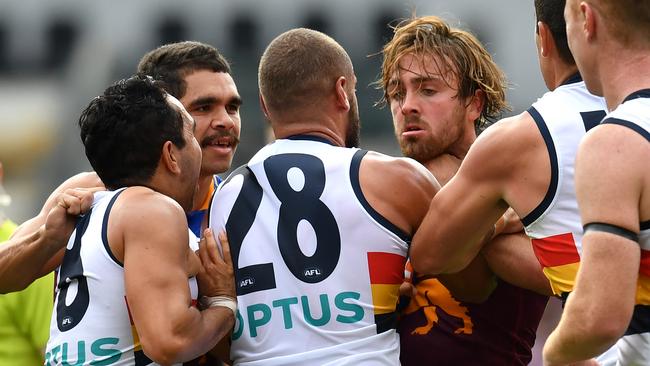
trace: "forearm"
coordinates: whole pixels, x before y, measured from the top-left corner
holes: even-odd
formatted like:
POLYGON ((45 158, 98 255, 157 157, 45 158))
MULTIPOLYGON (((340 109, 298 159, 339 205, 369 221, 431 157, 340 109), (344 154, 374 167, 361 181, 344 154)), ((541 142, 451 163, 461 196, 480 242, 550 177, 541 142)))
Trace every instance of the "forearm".
POLYGON ((552 295, 549 281, 544 274, 538 260, 534 254, 530 240, 524 233, 517 234, 503 234, 496 237, 482 249, 482 253, 485 258, 491 270, 501 279, 516 286, 534 291, 547 296, 552 295))
POLYGON ((553 331, 545 343, 543 352, 544 362, 545 366, 552 366, 567 365, 596 357, 606 351, 615 340, 613 339, 599 337, 597 333, 591 333, 584 331, 582 327, 565 324, 560 322, 559 326, 553 331))
POLYGON ((42 227, 32 233, 21 236, 14 237, 0 247, 0 293, 19 291, 25 288, 37 278, 39 277, 42 269, 48 261, 60 248, 50 242, 44 235, 45 229, 42 227))
POLYGON ((231 310, 225 307, 213 307, 201 311, 191 306, 185 315, 173 321, 169 332, 158 332, 155 337, 141 338, 144 352, 154 361, 161 364, 181 363, 198 357, 206 353, 216 346, 219 341, 234 327, 235 317, 231 310))
POLYGON ((477 255, 467 267, 458 273, 450 274, 441 274, 437 276, 438 280, 445 286, 456 299, 464 302, 477 303, 482 303, 487 299, 496 287, 497 282, 496 277, 489 268, 483 256, 477 255))

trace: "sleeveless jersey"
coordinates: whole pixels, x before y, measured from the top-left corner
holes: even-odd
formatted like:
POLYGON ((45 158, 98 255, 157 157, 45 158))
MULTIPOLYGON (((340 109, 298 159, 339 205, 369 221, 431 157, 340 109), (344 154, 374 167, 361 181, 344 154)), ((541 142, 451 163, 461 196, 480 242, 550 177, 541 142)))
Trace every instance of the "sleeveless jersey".
POLYGON ((403 366, 430 365, 448 366, 465 365, 496 365, 523 366, 528 365, 532 358, 532 348, 535 342, 536 331, 546 306, 548 297, 520 288, 499 280, 495 289, 486 301, 479 304, 467 303, 456 300, 446 287, 435 278, 414 275, 408 262, 406 278, 411 278, 416 290, 416 295, 412 298, 406 298, 407 304, 402 312, 398 323, 401 345, 400 361, 403 366))
POLYGON ((575 191, 574 180, 574 166, 576 153, 581 139, 589 129, 597 125, 606 114, 606 105, 604 99, 590 94, 581 78, 577 74, 552 92, 547 93, 529 108, 528 113, 532 116, 544 139, 549 155, 551 166, 551 178, 549 188, 542 202, 522 220, 527 234, 531 238, 534 251, 543 269, 544 273, 549 280, 554 294, 564 296, 572 291, 580 260, 582 229, 575 191))
MULTIPOLYGON (((637 288, 635 306, 631 322, 624 336, 617 342, 618 354, 618 365, 650 365, 650 220, 640 222, 639 244, 641 251, 641 258, 637 288)), ((650 144, 650 89, 646 89, 634 93, 627 97, 622 104, 603 120, 602 124, 617 124, 630 128, 643 136, 650 144)), ((636 158, 650 160, 650 156, 636 158)))
MULTIPOLYGON (((115 258, 108 244, 107 223, 112 206, 123 190, 96 192, 91 210, 79 219, 75 229, 68 243, 62 263, 58 270, 54 309, 50 326, 50 338, 47 345, 44 365, 156 365, 143 353, 137 333, 129 312, 124 283, 124 265, 115 258)), ((189 281, 192 299, 196 300, 198 293, 197 281, 193 276, 189 281)), ((198 249, 197 238, 188 229, 189 245, 194 250, 198 249)))
POLYGON ((372 208, 364 197, 359 181, 359 166, 366 152, 358 149, 335 147, 325 140, 311 136, 294 136, 288 139, 281 139, 263 148, 244 166, 233 172, 214 195, 210 213, 210 227, 217 231, 225 227, 229 238, 235 273, 239 308, 232 338, 231 357, 237 365, 399 365, 399 338, 395 329, 398 290, 403 278, 409 237, 372 208))

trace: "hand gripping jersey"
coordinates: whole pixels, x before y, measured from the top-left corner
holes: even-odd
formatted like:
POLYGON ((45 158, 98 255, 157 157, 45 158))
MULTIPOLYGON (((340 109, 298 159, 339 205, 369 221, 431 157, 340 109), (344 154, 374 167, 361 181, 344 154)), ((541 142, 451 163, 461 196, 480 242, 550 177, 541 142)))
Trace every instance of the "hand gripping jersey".
MULTIPOLYGON (((640 222, 639 244, 641 251, 641 258, 635 305, 631 322, 624 336, 617 342, 618 354, 618 360, 617 365, 650 365, 650 221, 640 222)), ((634 93, 627 97, 621 105, 603 120, 602 124, 617 124, 630 128, 643 136, 650 144, 650 89, 646 89, 634 93)), ((650 156, 634 158, 649 160, 650 156)))
POLYGON ((402 281, 409 237, 376 212, 365 199, 359 183, 359 167, 366 151, 332 146, 327 141, 309 136, 295 136, 288 139, 279 140, 261 149, 248 164, 234 171, 215 193, 210 213, 210 227, 217 232, 224 227, 228 234, 235 273, 238 298, 238 314, 232 338, 231 357, 237 365, 399 365, 399 340, 395 327, 398 288, 402 281))
MULTIPOLYGON (((62 263, 58 270, 54 309, 50 327, 50 338, 48 342, 45 357, 45 365, 155 365, 142 351, 137 332, 130 316, 124 283, 124 266, 114 256, 108 244, 107 223, 112 206, 123 190, 96 192, 91 210, 79 219, 74 232, 69 240, 62 263)), ((197 281, 193 276, 189 281, 192 299, 196 300, 198 293, 197 281)), ((188 230, 190 247, 194 250, 198 249, 197 238, 188 230)))
POLYGON ((597 125, 605 115, 606 105, 604 99, 591 95, 583 82, 577 74, 552 92, 547 93, 530 107, 528 112, 532 116, 544 139, 549 154, 551 166, 551 181, 547 192, 543 200, 532 212, 522 219, 527 234, 531 237, 534 250, 546 276, 549 280, 554 294, 561 296, 565 296, 572 291, 580 260, 582 232, 581 221, 575 194, 574 177, 575 156, 581 139, 589 129, 597 125))

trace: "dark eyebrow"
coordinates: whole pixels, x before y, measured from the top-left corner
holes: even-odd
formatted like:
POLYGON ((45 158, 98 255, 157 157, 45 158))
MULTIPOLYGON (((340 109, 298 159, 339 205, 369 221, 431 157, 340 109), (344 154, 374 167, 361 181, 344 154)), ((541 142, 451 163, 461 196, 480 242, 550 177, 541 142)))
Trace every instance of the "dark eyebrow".
MULTIPOLYGON (((220 100, 216 98, 211 96, 207 96, 203 97, 200 97, 190 102, 187 109, 192 109, 200 106, 213 104, 217 104, 220 100)), ((229 101, 225 104, 233 104, 237 106, 241 106, 243 102, 240 96, 236 95, 229 99, 229 101)))
POLYGON ((227 104, 233 104, 239 107, 240 106, 243 104, 243 101, 241 97, 237 95, 230 99, 230 102, 227 104))
POLYGON ((217 98, 211 97, 207 96, 209 97, 200 97, 190 102, 187 108, 188 109, 192 109, 198 106, 213 104, 217 102, 217 98))

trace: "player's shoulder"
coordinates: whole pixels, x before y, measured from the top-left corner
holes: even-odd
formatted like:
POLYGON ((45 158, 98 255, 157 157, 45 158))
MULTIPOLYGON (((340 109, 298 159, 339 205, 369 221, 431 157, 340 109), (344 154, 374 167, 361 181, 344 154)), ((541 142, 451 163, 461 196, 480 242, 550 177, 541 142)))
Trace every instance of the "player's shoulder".
POLYGON ((405 157, 395 157, 373 151, 368 151, 363 160, 363 164, 367 165, 374 170, 387 174, 402 175, 413 175, 428 180, 434 176, 420 163, 413 159, 405 157))
POLYGON ((95 171, 90 172, 82 172, 75 175, 69 178, 61 184, 57 190, 63 190, 71 188, 90 188, 101 187, 105 186, 95 171))
POLYGON ((163 222, 176 220, 180 217, 185 218, 184 211, 180 204, 172 198, 147 187, 141 186, 135 186, 126 188, 115 202, 113 211, 123 219, 134 222, 163 222))
POLYGON ((533 117, 526 111, 517 115, 505 118, 500 120, 485 130, 477 139, 470 149, 470 151, 475 150, 474 154, 480 152, 488 157, 505 156, 512 156, 512 154, 528 150, 535 141, 541 141, 541 137, 535 125, 533 117))
POLYGON ((410 158, 402 157, 395 157, 373 151, 369 151, 364 157, 361 164, 361 174, 369 178, 373 181, 381 182, 384 184, 392 184, 407 189, 416 188, 424 190, 432 195, 439 190, 440 186, 434 176, 420 163, 410 158))

